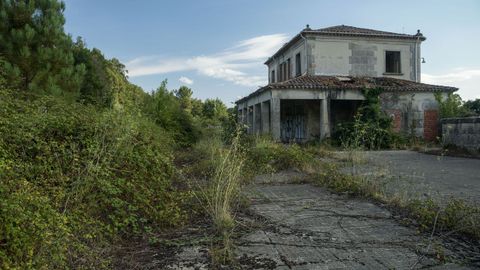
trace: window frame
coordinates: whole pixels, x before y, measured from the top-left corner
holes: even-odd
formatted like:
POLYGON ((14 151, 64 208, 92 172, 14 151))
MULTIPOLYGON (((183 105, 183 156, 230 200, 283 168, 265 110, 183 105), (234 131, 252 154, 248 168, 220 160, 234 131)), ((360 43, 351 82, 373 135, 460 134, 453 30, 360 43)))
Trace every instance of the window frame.
POLYGON ((295 76, 296 77, 297 77, 301 75, 301 54, 300 52, 296 54, 295 59, 295 70, 296 68, 295 73, 296 71, 295 76))
MULTIPOLYGON (((385 70, 384 74, 387 75, 403 75, 402 70, 401 51, 387 50, 385 50, 385 70), (386 56, 390 53, 398 53, 398 69, 397 71, 389 71, 388 68, 389 66, 387 60, 388 62, 389 57, 386 56)), ((394 70, 395 70, 396 64, 392 62, 392 66, 394 70)), ((395 61, 395 59, 392 60, 395 61)))
POLYGON ((288 58, 286 62, 286 67, 287 65, 286 71, 287 69, 286 73, 287 71, 286 78, 287 80, 291 78, 291 58, 288 58))

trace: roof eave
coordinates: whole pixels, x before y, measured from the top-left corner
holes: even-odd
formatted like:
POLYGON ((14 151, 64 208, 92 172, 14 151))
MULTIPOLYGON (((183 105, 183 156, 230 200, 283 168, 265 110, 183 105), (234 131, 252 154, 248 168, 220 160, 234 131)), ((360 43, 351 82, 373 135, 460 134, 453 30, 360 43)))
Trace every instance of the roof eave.
POLYGON ((306 34, 325 36, 344 36, 365 37, 381 38, 392 39, 401 39, 416 40, 425 41, 426 37, 422 35, 411 35, 393 34, 389 35, 385 34, 377 34, 369 33, 371 34, 363 33, 357 33, 335 32, 325 32, 327 31, 321 32, 313 30, 308 30, 310 31, 301 31, 306 34))
MULTIPOLYGON (((327 89, 336 90, 359 90, 366 87, 358 87, 336 86, 329 86, 307 85, 300 86, 290 85, 280 85, 270 84, 260 88, 246 96, 234 102, 238 104, 255 96, 269 89, 312 89, 323 90, 327 89)), ((400 86, 396 87, 388 86, 371 86, 382 88, 387 92, 446 92, 446 93, 458 91, 458 88, 454 87, 446 86, 439 86, 435 85, 429 89, 425 89, 419 90, 418 88, 406 86, 404 87, 400 86)))

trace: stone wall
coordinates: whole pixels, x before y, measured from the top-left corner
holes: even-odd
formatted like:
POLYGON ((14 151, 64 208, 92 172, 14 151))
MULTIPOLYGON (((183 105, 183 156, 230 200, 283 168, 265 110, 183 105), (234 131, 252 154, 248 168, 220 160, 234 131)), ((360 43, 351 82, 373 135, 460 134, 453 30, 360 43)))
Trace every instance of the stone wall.
POLYGON ((467 150, 480 152, 480 117, 470 117, 468 118, 449 118, 441 120, 442 128, 442 140, 444 145, 453 145, 467 149, 467 150))

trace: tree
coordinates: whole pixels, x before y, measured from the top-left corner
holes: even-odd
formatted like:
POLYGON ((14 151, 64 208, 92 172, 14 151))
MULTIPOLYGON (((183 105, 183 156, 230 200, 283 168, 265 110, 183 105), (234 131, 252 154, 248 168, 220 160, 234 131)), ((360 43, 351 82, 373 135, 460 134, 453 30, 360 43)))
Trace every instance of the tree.
POLYGON ((474 100, 470 100, 465 102, 463 106, 471 112, 476 115, 480 115, 480 99, 476 99, 474 100))
POLYGON ((191 114, 192 110, 192 99, 193 91, 189 88, 185 86, 181 86, 178 90, 174 90, 174 93, 179 100, 181 108, 186 111, 186 112, 191 114))
POLYGON ((144 111, 155 123, 173 134, 174 137, 178 144, 182 146, 189 146, 197 140, 199 135, 199 130, 195 125, 191 114, 182 108, 180 100, 175 93, 179 91, 169 91, 167 88, 167 80, 164 80, 158 88, 150 94, 145 103, 144 107, 144 111))
POLYGON ((225 119, 228 115, 227 110, 227 108, 224 104, 220 99, 216 98, 217 99, 209 99, 205 100, 203 107, 203 116, 210 119, 219 120, 225 119))
POLYGON ((199 99, 194 98, 191 100, 192 106, 192 111, 191 111, 193 116, 196 117, 202 117, 203 115, 203 102, 199 99))
POLYGON ((72 39, 64 33, 63 26, 65 22, 63 14, 65 7, 64 3, 56 0, 38 0, 34 1, 20 0, 16 1, 6 0, 0 0, 0 55, 6 60, 2 67, 11 86, 25 90, 40 92, 57 93, 65 91, 75 93, 79 91, 84 71, 84 65, 74 65, 74 60, 72 52, 72 39))
POLYGON ((83 40, 79 36, 73 47, 73 53, 76 66, 77 65, 85 65, 85 73, 84 78, 80 87, 80 94, 79 98, 82 102, 92 104, 103 106, 107 106, 111 105, 113 99, 111 86, 109 84, 107 70, 108 62, 103 55, 100 50, 96 49, 89 50, 83 40))
POLYGON ((454 94, 450 92, 450 94, 449 92, 444 100, 444 96, 440 93, 435 93, 435 98, 439 105, 439 113, 441 118, 462 117, 467 116, 468 114, 468 110, 463 106, 463 102, 461 98, 458 94, 454 94))

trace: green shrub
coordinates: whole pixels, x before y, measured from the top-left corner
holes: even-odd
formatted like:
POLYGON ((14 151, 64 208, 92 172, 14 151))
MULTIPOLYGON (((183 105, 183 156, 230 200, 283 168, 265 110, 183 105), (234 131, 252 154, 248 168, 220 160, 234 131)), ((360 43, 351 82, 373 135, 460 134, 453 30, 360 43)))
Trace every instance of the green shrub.
POLYGON ((461 233, 480 240, 480 209, 476 206, 469 204, 462 200, 455 199, 448 201, 445 206, 441 206, 430 198, 426 200, 415 200, 408 203, 406 207, 413 218, 418 221, 422 230, 432 230, 434 227, 437 231, 448 232, 461 233))
POLYGON ((305 151, 302 147, 297 144, 287 144, 289 145, 274 142, 269 137, 255 137, 250 143, 251 145, 246 146, 248 159, 247 162, 247 168, 252 174, 265 173, 270 173, 291 168, 299 170, 309 170, 314 160, 314 156, 312 153, 305 151))
POLYGON ((330 164, 324 163, 319 171, 310 175, 312 182, 315 184, 328 187, 340 193, 348 193, 355 196, 360 196, 372 198, 377 199, 382 199, 383 197, 382 188, 379 184, 364 177, 359 176, 355 175, 345 174, 339 171, 338 165, 334 164, 330 164))
POLYGON ((108 257, 103 248, 120 236, 126 237, 156 229, 179 225, 186 222, 187 211, 181 206, 193 196, 188 192, 177 191, 171 184, 176 171, 173 165, 173 141, 170 134, 147 119, 123 111, 103 110, 47 96, 40 97, 24 96, 12 91, 0 90, 0 222, 0 261, 5 264, 4 268, 61 268, 65 265, 98 268, 107 265, 103 260, 108 257))
POLYGON ((71 237, 66 216, 52 208, 50 200, 41 194, 35 186, 23 179, 15 179, 15 181, 5 181, 5 172, 12 169, 4 166, 0 167, 3 172, 0 184, 0 268, 5 269, 15 268, 28 269, 56 269, 65 268, 67 264, 67 252, 69 245, 69 240, 71 237))

